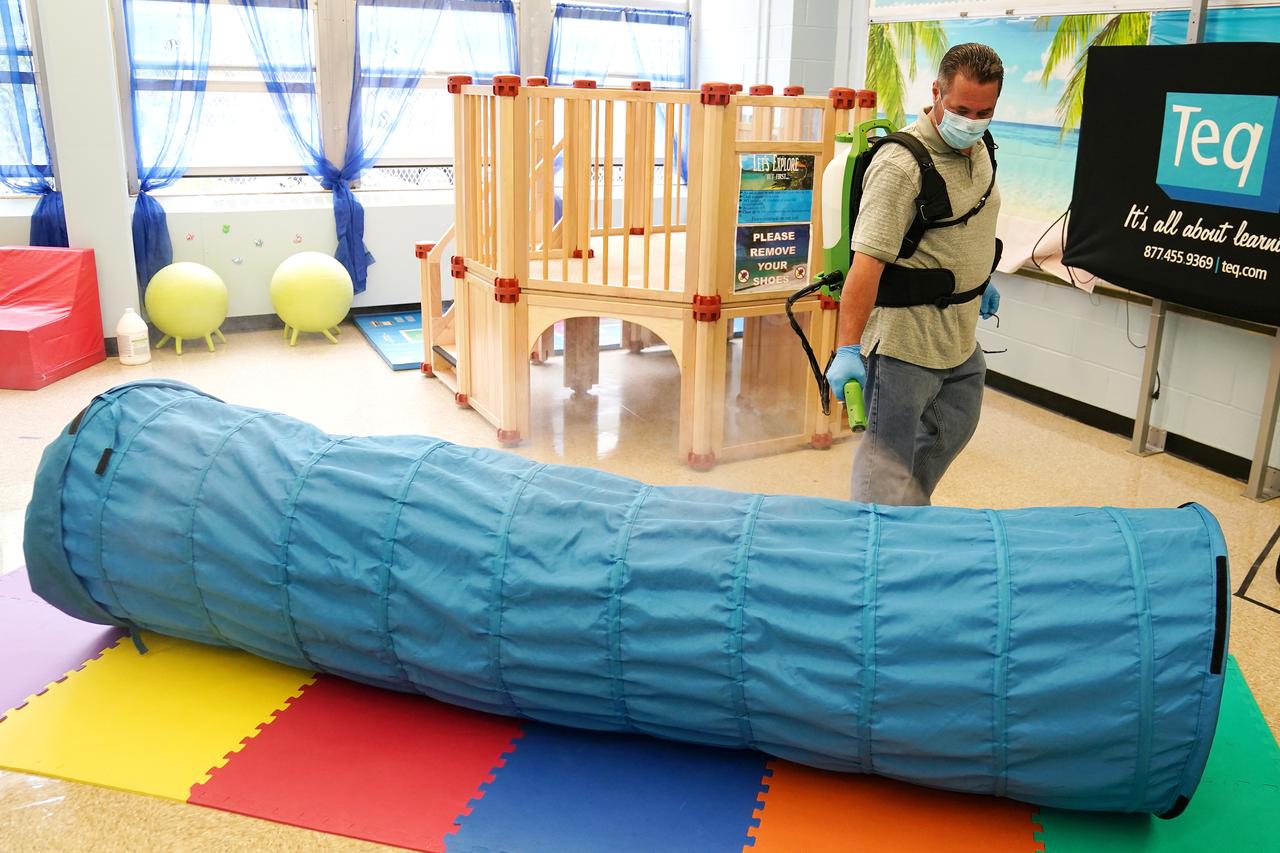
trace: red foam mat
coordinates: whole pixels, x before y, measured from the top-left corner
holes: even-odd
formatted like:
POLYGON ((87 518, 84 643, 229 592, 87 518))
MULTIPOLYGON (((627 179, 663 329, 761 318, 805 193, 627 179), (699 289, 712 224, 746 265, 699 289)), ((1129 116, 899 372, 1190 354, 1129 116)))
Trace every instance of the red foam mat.
POLYGON ((189 802, 347 836, 422 850, 444 851, 446 835, 456 830, 458 818, 469 812, 469 806, 522 731, 517 721, 470 712, 421 697, 388 692, 323 675, 236 753, 224 767, 212 770, 209 782, 193 786, 189 802))

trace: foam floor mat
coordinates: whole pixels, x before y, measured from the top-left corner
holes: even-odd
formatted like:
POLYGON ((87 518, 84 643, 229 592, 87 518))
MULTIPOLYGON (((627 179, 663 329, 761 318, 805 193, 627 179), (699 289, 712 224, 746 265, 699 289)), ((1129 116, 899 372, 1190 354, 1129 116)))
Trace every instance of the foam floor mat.
MULTIPOLYGON (((882 779, 822 772, 746 751, 722 750, 633 736, 577 731, 482 714, 280 665, 240 652, 147 634, 148 653, 140 656, 128 639, 107 634, 103 645, 67 646, 22 677, 53 682, 0 720, 0 767, 181 800, 290 824, 415 849, 454 853, 714 851, 980 851, 994 853, 1105 851, 1275 850, 1280 833, 1280 753, 1234 661, 1230 663, 1223 712, 1205 780, 1184 816, 1174 820, 1041 809, 1009 800, 941 792, 882 779)), ((22 620, 21 639, 28 647, 59 646, 62 616, 43 603, 12 593, 18 582, 0 578, 0 626, 13 627, 20 608, 48 613, 22 620)), ((15 672, 0 668, 0 695, 15 695, 15 672)))

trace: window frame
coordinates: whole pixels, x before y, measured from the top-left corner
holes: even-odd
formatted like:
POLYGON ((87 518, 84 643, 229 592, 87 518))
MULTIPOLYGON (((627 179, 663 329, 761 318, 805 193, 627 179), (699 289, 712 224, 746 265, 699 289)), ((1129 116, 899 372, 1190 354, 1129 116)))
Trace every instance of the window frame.
MULTIPOLYGON (((44 131, 51 175, 45 180, 52 180, 55 188, 59 188, 57 154, 54 129, 51 122, 52 114, 49 104, 49 92, 43 60, 38 11, 33 0, 16 0, 22 8, 26 30, 26 36, 31 52, 33 82, 39 102, 38 106, 44 131)), ((12 192, 0 185, 0 197, 11 199, 29 197, 24 194, 12 192)))
MULTIPOLYGON (((130 195, 136 196, 140 190, 133 125, 133 104, 129 65, 130 58, 125 19, 124 4, 126 0, 111 4, 121 104, 122 130, 130 195)), ((300 163, 296 166, 283 164, 259 166, 193 167, 186 170, 183 177, 261 177, 306 175, 300 163)), ((310 8, 313 16, 312 37, 312 48, 316 63, 315 82, 317 103, 321 113, 321 125, 324 130, 326 81, 322 79, 321 70, 324 57, 321 50, 324 41, 321 32, 322 10, 334 8, 344 1, 332 4, 318 0, 310 0, 310 8)), ((208 82, 205 92, 240 92, 267 93, 265 82, 233 81, 208 82)), ((243 70, 243 66, 217 66, 210 64, 210 70, 243 70)), ((230 0, 209 0, 210 6, 231 6, 230 0)), ((330 152, 327 133, 324 137, 326 156, 330 152)), ((344 114, 341 119, 344 132, 346 119, 344 114)), ((166 2, 166 0, 149 0, 153 2, 166 2)))
MULTIPOLYGON (((320 115, 322 145, 327 159, 336 163, 344 157, 348 128, 348 100, 354 69, 356 0, 310 0, 317 105, 320 115)), ((129 69, 129 50, 122 2, 112 4, 122 120, 130 195, 137 195, 140 188, 133 131, 133 113, 129 69)), ((307 175, 302 165, 279 165, 256 166, 192 167, 185 172, 184 178, 293 177, 307 175)), ((454 165, 453 157, 388 157, 379 159, 371 168, 446 167, 454 165)), ((266 92, 265 84, 245 81, 210 81, 205 92, 266 92)), ((425 75, 419 81, 418 90, 445 90, 446 77, 425 75)), ((517 44, 521 33, 521 9, 528 3, 515 0, 513 4, 517 23, 517 44)), ((209 0, 211 5, 230 6, 229 0, 209 0)), ((239 66, 211 66, 210 70, 225 68, 240 70, 239 66)), ((203 192, 199 195, 212 195, 217 193, 203 192)), ((317 183, 315 192, 322 191, 317 183)))
MULTIPOLYGON (((562 2, 567 5, 595 7, 608 7, 646 11, 683 13, 689 15, 689 60, 690 90, 694 90, 698 87, 700 78, 698 64, 699 37, 701 4, 699 0, 547 0, 548 22, 546 32, 546 45, 543 54, 546 58, 544 65, 550 60, 551 34, 554 27, 555 7, 562 2)), ((689 91, 676 88, 660 87, 669 91, 689 91)), ((539 70, 537 74, 543 74, 544 70, 539 70)))

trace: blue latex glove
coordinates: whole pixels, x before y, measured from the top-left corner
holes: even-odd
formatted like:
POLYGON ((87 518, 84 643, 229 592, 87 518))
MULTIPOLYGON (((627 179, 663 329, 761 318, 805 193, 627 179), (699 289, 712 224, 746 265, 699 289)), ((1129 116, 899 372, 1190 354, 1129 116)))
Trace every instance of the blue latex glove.
POLYGON ((989 283, 981 298, 980 309, 980 315, 982 319, 988 319, 995 315, 998 311, 1000 303, 1000 294, 993 283, 989 283))
POLYGON ((827 369, 825 374, 833 393, 837 400, 843 402, 845 398, 844 393, 845 386, 851 379, 856 381, 865 388, 867 379, 865 366, 862 361, 860 345, 845 345, 838 348, 833 361, 827 369))

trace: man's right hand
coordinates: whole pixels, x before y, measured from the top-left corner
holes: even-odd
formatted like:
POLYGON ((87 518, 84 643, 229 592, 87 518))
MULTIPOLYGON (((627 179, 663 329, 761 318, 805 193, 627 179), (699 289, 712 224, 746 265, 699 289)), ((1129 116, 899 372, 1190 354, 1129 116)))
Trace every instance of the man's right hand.
POLYGON ((847 383, 852 380, 857 382, 865 389, 866 379, 866 369, 861 357, 861 346, 856 344, 841 346, 837 349, 834 359, 826 371, 826 378, 837 400, 843 402, 845 398, 844 389, 847 383))

